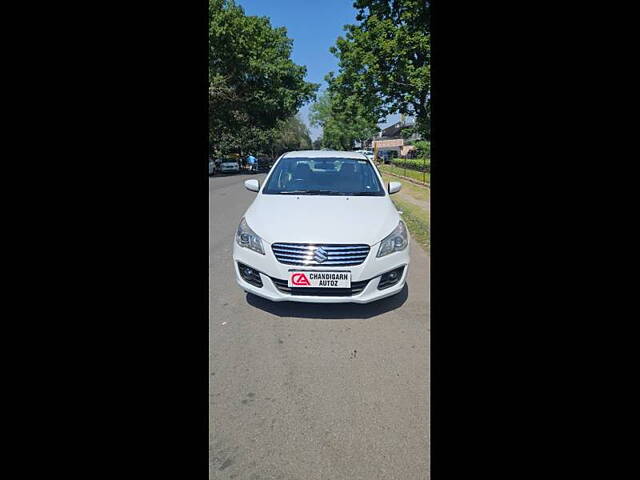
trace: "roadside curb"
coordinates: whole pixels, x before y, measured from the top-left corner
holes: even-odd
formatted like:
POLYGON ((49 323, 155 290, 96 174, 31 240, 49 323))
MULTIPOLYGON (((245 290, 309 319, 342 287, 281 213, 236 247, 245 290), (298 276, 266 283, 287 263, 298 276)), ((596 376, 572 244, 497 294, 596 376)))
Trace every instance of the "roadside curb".
POLYGON ((425 186, 430 189, 430 184, 417 181, 412 178, 400 175, 393 173, 387 171, 381 170, 381 172, 395 177, 403 179, 409 182, 419 186, 425 186))

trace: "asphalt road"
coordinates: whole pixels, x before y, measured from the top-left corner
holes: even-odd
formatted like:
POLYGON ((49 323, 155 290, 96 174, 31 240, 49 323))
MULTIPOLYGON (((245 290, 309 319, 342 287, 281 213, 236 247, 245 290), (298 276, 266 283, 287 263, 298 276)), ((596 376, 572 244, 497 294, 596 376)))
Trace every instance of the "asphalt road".
POLYGON ((231 254, 235 230, 244 212, 256 195, 243 187, 244 180, 252 178, 264 179, 265 175, 249 175, 216 176, 209 179, 210 220, 209 295, 210 386, 209 479, 346 480, 408 480, 429 478, 428 400, 429 396, 429 257, 416 243, 412 244, 410 269, 405 292, 369 305, 275 303, 244 293, 235 282, 231 254))

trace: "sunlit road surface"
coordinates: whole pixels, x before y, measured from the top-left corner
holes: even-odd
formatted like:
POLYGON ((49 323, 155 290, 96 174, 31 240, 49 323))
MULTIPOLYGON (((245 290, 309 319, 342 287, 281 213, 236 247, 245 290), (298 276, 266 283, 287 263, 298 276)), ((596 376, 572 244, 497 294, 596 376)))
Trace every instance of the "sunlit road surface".
POLYGON ((256 194, 245 189, 242 182, 250 178, 264 179, 266 175, 247 175, 213 176, 209 181, 210 223, 209 284, 210 380, 209 479, 356 480, 428 479, 429 453, 429 256, 414 242, 411 247, 412 260, 406 289, 399 295, 370 304, 328 304, 274 303, 244 293, 235 282, 231 254, 235 231, 242 215, 256 194))

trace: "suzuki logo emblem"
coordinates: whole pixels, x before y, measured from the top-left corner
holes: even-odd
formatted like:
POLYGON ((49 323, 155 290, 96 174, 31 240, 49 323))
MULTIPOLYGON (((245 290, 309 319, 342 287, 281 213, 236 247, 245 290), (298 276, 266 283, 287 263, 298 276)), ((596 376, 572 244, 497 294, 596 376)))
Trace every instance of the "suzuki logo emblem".
POLYGON ((322 263, 328 259, 328 253, 321 247, 320 247, 315 250, 313 258, 317 263, 322 263))

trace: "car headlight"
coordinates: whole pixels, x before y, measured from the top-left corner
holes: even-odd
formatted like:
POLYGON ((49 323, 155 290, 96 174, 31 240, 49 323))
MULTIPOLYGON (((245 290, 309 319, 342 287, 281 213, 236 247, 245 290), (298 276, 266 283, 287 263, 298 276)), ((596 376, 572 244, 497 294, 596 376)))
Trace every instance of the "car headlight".
POLYGON ((377 257, 382 257, 397 251, 404 250, 408 245, 408 236, 406 228, 403 221, 400 221, 397 227, 381 242, 377 255, 377 257))
POLYGON ((236 233, 236 241, 239 246, 253 250, 263 255, 264 255, 264 250, 262 244, 262 239, 256 233, 251 230, 247 224, 246 220, 243 218, 240 223, 236 233))

